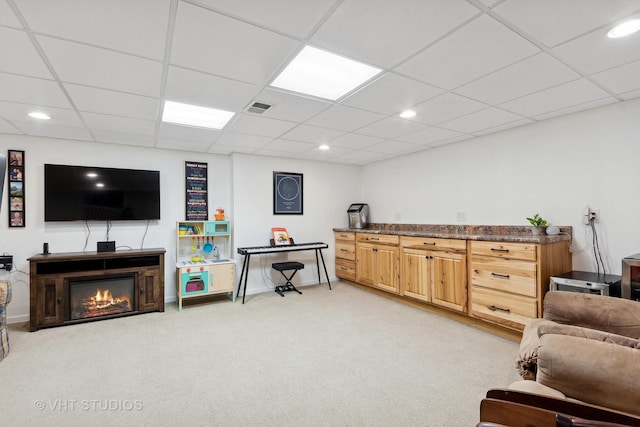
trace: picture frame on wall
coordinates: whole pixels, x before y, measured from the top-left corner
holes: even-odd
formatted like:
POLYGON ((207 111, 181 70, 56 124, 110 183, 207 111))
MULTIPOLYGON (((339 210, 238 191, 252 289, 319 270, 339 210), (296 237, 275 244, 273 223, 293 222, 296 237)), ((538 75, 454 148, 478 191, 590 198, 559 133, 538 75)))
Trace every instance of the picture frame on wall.
POLYGON ((25 204, 25 152, 18 150, 8 150, 8 182, 7 180, 9 207, 9 227, 25 227, 26 223, 25 218, 26 211, 25 204))
POLYGON ((281 172, 273 172, 273 215, 303 215, 303 174, 299 173, 281 172))

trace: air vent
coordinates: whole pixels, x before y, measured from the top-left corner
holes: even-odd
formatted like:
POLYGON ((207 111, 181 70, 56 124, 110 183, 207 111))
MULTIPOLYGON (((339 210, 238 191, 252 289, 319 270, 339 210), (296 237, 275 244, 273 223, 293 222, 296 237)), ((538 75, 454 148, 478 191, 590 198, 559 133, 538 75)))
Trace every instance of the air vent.
POLYGON ((266 111, 272 107, 272 105, 267 104, 259 102, 255 102, 249 106, 246 110, 248 112, 256 114, 262 114, 266 111))

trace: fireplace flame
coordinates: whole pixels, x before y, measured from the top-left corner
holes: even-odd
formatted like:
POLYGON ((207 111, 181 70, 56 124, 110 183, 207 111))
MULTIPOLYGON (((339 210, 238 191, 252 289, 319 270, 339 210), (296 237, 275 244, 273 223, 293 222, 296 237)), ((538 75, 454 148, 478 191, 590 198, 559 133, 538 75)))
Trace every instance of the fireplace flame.
POLYGON ((130 299, 127 297, 114 297, 109 289, 104 290, 97 288, 96 294, 83 302, 83 305, 89 316, 98 315, 97 310, 107 310, 117 307, 122 310, 127 311, 131 310, 130 303, 130 299))

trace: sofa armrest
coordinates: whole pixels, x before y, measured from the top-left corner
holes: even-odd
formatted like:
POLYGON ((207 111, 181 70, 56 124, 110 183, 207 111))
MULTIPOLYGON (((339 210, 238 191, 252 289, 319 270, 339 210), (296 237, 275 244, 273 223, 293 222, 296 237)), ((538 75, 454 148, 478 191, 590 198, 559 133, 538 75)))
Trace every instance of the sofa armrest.
POLYGON ((633 348, 579 337, 553 334, 541 335, 537 363, 537 382, 562 392, 568 397, 640 416, 640 382, 640 350, 633 348))
POLYGON ((551 291, 546 293, 544 300, 543 313, 543 318, 560 323, 595 329, 634 338, 640 338, 640 302, 619 298, 582 293, 561 291, 551 291))
POLYGON ((4 281, 0 281, 0 305, 8 305, 12 298, 12 287, 11 282, 2 280, 4 281))

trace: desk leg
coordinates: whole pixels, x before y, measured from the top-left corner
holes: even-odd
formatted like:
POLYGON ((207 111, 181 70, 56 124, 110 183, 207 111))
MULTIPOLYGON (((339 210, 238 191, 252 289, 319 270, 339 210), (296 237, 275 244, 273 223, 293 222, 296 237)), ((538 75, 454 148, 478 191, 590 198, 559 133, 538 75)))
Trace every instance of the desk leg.
MULTIPOLYGON (((246 276, 248 276, 248 267, 249 259, 250 255, 245 255, 242 268, 241 273, 238 284, 238 288, 236 296, 236 298, 239 297, 240 290, 242 286, 243 277, 245 277, 245 293, 246 291, 246 276)), ((244 303, 244 292, 243 294, 243 305, 244 303)))
POLYGON ((243 299, 242 303, 244 304, 245 300, 247 283, 248 278, 248 274, 250 263, 250 254, 247 254, 246 257, 246 269, 244 277, 243 299))
POLYGON ((320 282, 320 273, 318 259, 318 252, 319 252, 321 260, 322 260, 323 267, 329 288, 331 291, 331 284, 328 275, 323 255, 321 249, 316 249, 316 257, 318 272, 319 284, 320 282))

